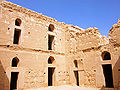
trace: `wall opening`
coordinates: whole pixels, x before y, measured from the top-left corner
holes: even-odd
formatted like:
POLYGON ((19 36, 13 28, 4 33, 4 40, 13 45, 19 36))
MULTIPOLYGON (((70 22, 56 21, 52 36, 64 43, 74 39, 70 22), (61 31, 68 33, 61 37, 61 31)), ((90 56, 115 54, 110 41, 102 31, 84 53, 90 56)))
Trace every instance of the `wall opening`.
POLYGON ((105 60, 111 60, 111 56, 109 52, 105 51, 102 53, 102 59, 105 60))
POLYGON ((49 31, 53 32, 54 28, 54 25, 50 24, 48 28, 49 31))
POLYGON ((21 24, 21 20, 17 18, 15 21, 15 25, 18 26, 22 25, 21 24))
POLYGON ((48 86, 53 86, 54 84, 54 74, 55 68, 49 67, 48 68, 48 86))
POLYGON ((79 76, 78 71, 74 71, 74 73, 76 81, 76 85, 79 86, 79 76))
POLYGON ((54 36, 52 36, 48 35, 48 50, 52 50, 53 48, 53 44, 54 36))
POLYGON ((77 60, 74 60, 74 64, 77 69, 78 67, 78 65, 77 60))
POLYGON ((16 56, 14 59, 13 57, 12 63, 12 67, 17 67, 19 60, 16 56))
POLYGON ((112 69, 112 65, 110 64, 105 64, 107 65, 102 65, 103 69, 103 71, 105 79, 105 83, 107 88, 113 88, 114 87, 113 84, 113 80, 112 69))
POLYGON ((20 34, 21 36, 21 30, 17 29, 15 29, 14 32, 14 37, 13 44, 19 44, 20 34))
POLYGON ((54 59, 51 55, 48 59, 48 64, 53 64, 54 63, 54 59))
POLYGON ((10 90, 17 90, 17 84, 18 76, 18 72, 11 72, 11 79, 10 86, 10 90))
POLYGON ((120 89, 120 69, 118 69, 118 90, 120 89))

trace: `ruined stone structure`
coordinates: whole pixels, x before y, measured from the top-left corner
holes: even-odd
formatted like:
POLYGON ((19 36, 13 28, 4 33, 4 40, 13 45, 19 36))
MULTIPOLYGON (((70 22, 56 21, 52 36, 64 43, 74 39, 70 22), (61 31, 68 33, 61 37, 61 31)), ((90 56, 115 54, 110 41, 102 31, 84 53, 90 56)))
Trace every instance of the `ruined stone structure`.
POLYGON ((101 88, 101 90, 105 88, 115 88, 120 90, 120 32, 120 19, 117 24, 113 25, 109 33, 109 39, 106 37, 101 35, 97 28, 89 28, 85 30, 75 26, 66 24, 65 23, 61 23, 56 20, 51 18, 27 9, 7 1, 0 2, 0 90, 12 90, 14 89, 21 90, 29 88, 37 88, 50 86, 69 85, 75 85, 87 87, 101 88))

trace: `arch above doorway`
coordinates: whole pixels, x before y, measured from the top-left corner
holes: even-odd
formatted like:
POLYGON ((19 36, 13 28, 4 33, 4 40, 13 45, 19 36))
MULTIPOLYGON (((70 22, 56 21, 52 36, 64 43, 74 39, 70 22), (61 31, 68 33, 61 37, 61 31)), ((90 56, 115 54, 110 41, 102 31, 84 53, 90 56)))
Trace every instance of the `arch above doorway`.
POLYGON ((19 59, 16 57, 15 56, 12 60, 12 67, 17 67, 19 62, 19 59))
POLYGON ((103 53, 102 51, 102 59, 105 60, 111 60, 111 55, 108 51, 104 51, 103 53))
POLYGON ((48 59, 48 64, 54 64, 55 62, 55 61, 54 57, 50 56, 48 59))

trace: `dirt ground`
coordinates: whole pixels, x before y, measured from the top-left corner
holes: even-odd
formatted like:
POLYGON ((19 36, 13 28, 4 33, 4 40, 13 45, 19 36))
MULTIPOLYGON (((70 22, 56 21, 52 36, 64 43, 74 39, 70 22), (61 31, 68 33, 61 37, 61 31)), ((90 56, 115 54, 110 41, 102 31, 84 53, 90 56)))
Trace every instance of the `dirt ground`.
POLYGON ((101 90, 97 88, 87 88, 83 87, 73 86, 64 85, 62 86, 55 86, 57 87, 52 86, 43 88, 31 89, 24 89, 27 90, 101 90))

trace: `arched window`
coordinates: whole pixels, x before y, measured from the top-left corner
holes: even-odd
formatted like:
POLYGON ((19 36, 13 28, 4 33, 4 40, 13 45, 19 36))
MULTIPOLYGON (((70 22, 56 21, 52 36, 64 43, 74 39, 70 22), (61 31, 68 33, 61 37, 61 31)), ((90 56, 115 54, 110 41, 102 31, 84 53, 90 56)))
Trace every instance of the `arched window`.
POLYGON ((20 60, 16 57, 12 59, 12 67, 17 67, 19 61, 20 60))
POLYGON ((74 60, 74 64, 76 68, 78 67, 77 60, 74 60))
POLYGON ((53 32, 54 28, 54 25, 50 24, 48 28, 49 31, 53 32))
POLYGON ((15 25, 18 26, 20 26, 22 21, 18 18, 15 20, 15 25))
POLYGON ((102 53, 102 59, 105 60, 111 60, 111 56, 109 52, 105 51, 102 53))
POLYGON ((48 60, 48 64, 53 64, 55 60, 54 61, 54 57, 50 56, 48 60))

